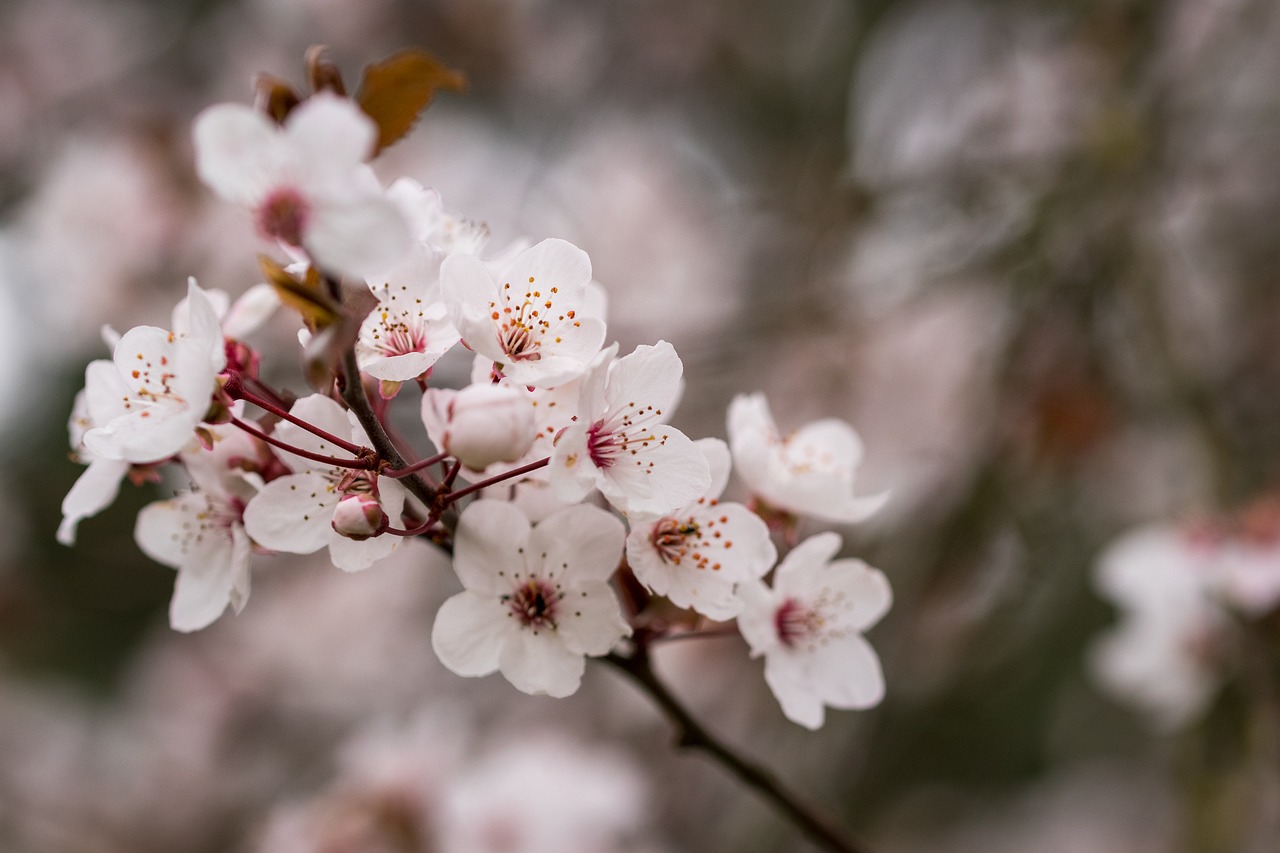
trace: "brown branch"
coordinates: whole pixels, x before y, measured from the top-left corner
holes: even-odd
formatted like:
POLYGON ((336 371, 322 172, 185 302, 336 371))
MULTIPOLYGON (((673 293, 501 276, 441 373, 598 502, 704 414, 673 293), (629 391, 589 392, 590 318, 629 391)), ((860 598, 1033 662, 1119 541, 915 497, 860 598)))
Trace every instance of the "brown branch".
POLYGON ((626 675, 657 704, 676 730, 678 747, 702 751, 766 800, 817 845, 834 853, 868 853, 845 837, 841 830, 827 817, 818 813, 785 786, 768 770, 736 753, 733 749, 707 731, 689 712, 661 681, 653 669, 647 648, 641 643, 631 655, 611 653, 602 659, 626 675))
MULTIPOLYGON (((342 368, 339 384, 342 398, 364 429, 374 449, 385 462, 394 469, 401 470, 409 467, 372 408, 365 391, 356 359, 354 347, 348 347, 343 355, 342 368)), ((430 511, 437 499, 437 493, 416 474, 411 474, 400 479, 407 489, 424 503, 430 511)))

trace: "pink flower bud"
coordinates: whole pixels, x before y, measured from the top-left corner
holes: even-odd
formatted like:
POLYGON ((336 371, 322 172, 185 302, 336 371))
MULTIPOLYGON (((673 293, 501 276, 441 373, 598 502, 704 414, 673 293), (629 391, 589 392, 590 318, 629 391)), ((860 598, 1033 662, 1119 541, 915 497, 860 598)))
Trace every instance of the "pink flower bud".
POLYGON ((529 399, 517 389, 498 385, 471 385, 459 391, 431 389, 423 397, 422 414, 428 433, 437 446, 454 456, 468 469, 481 470, 496 462, 514 462, 527 453, 535 437, 534 410, 529 399))
POLYGON ((372 537, 385 528, 389 521, 378 499, 373 495, 365 493, 349 495, 341 500, 335 509, 332 524, 334 530, 344 536, 357 541, 361 541, 372 537))

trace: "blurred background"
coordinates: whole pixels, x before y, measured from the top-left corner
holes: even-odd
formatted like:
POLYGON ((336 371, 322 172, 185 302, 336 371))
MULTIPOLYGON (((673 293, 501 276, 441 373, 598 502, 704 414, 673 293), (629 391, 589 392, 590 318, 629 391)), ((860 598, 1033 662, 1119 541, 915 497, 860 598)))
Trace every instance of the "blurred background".
MULTIPOLYGON (((264 71, 302 85, 305 48, 325 43, 352 83, 363 64, 420 45, 470 77, 469 94, 440 96, 416 131, 378 162, 384 180, 405 174, 441 191, 446 208, 489 223, 497 247, 518 236, 567 238, 586 250, 610 296, 610 333, 623 347, 667 338, 684 358, 688 387, 675 424, 691 435, 724 435, 724 409, 736 392, 766 391, 784 430, 827 415, 850 420, 868 446, 858 490, 893 489, 892 503, 874 520, 843 531, 847 551, 884 570, 895 588, 895 608, 869 636, 883 658, 889 696, 872 712, 833 712, 816 735, 786 722, 740 639, 704 639, 658 649, 656 665, 707 724, 837 815, 874 851, 1274 851, 1278 762, 1274 667, 1249 680, 1230 668, 1205 712, 1171 732, 1100 689, 1089 668, 1091 644, 1121 617, 1090 580, 1099 551, 1134 525, 1232 511, 1275 488, 1280 440, 1280 85, 1280 6, 1266 0, 701 0, 362 0, 0 1, 0 395, 0 453, 10 486, 0 508, 0 849, 57 853, 181 851, 584 851, 809 851, 805 841, 715 765, 671 750, 669 730, 645 698, 600 665, 570 700, 528 698, 497 677, 466 681, 443 670, 428 647, 434 609, 458 586, 425 544, 357 577, 305 559, 258 559, 250 605, 195 636, 172 633, 165 617, 174 573, 145 559, 131 540, 134 515, 163 490, 126 486, 114 508, 82 524, 74 549, 54 542, 61 499, 82 469, 69 460, 65 424, 87 360, 106 355, 98 329, 166 322, 187 275, 236 295, 259 280, 250 225, 195 181, 188 131, 196 112, 215 101, 251 102, 253 75, 264 71)), ((298 375, 285 321, 257 338, 283 382, 298 375)))

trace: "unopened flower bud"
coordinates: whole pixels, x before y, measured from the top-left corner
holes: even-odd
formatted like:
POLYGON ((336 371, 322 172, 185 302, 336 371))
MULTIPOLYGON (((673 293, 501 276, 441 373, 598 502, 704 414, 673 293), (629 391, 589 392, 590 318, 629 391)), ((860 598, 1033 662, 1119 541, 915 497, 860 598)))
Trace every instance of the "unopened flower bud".
POLYGON ((530 448, 535 437, 534 410, 528 399, 517 389, 496 385, 472 385, 459 391, 431 389, 423 397, 422 416, 429 435, 438 447, 454 456, 468 469, 481 470, 496 462, 512 462, 521 458, 530 448))
POLYGON ((333 529, 341 535, 357 541, 361 541, 372 537, 385 528, 389 521, 378 499, 370 494, 353 494, 342 499, 335 509, 332 523, 333 529))

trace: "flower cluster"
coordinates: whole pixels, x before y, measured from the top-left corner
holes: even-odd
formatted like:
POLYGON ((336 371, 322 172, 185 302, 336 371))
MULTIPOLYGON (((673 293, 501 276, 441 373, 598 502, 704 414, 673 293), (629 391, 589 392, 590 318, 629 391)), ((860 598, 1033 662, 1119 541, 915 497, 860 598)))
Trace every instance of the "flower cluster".
POLYGON ((1122 611, 1121 621, 1093 645, 1091 660, 1092 671, 1103 688, 1148 714, 1159 729, 1173 730, 1193 722, 1205 713, 1225 679, 1230 675, 1249 625, 1272 614, 1280 604, 1280 507, 1265 499, 1234 518, 1205 520, 1182 526, 1155 524, 1131 530, 1109 546, 1098 560, 1094 581, 1100 593, 1122 611))
POLYGON ((884 688, 878 658, 862 634, 885 614, 892 598, 885 576, 857 560, 837 559, 842 540, 832 532, 795 542, 801 516, 845 524, 865 519, 885 501, 853 489, 862 444, 848 423, 824 419, 788 434, 778 429, 762 394, 741 395, 729 407, 728 440, 691 438, 671 423, 684 384, 682 360, 665 340, 622 354, 608 339, 603 296, 586 251, 554 237, 490 251, 486 227, 446 212, 437 193, 405 178, 383 188, 368 162, 408 127, 384 108, 320 84, 309 97, 265 97, 265 111, 239 105, 215 105, 196 118, 194 133, 197 174, 212 191, 243 210, 257 233, 283 259, 262 261, 269 280, 236 303, 191 281, 168 329, 143 326, 112 339, 113 358, 91 363, 71 425, 73 448, 88 467, 66 498, 59 539, 71 544, 77 524, 113 502, 123 478, 154 479, 163 468, 184 472, 190 487, 141 511, 135 537, 146 554, 178 571, 170 616, 174 629, 193 631, 246 604, 254 554, 327 552, 333 565, 347 572, 369 570, 399 548, 430 546, 449 550, 462 591, 443 603, 431 631, 431 646, 447 668, 462 676, 502 675, 522 692, 562 697, 578 690, 587 658, 616 654, 735 619, 788 718, 813 729, 822 724, 824 707, 865 708, 880 702, 884 688), (311 393, 300 397, 269 384, 259 370, 260 355, 244 338, 280 303, 297 310, 311 393), (420 394, 415 410, 433 451, 416 455, 391 426, 390 412, 411 394, 420 394), (436 363, 468 353, 473 360, 472 383, 458 390, 432 384, 436 363), (721 500, 734 469, 751 494, 747 504, 721 500))

